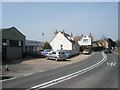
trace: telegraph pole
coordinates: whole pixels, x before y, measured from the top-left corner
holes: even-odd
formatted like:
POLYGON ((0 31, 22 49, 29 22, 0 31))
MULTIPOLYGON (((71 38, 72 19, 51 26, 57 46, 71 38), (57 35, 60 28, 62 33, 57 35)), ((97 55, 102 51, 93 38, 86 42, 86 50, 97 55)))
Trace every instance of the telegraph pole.
POLYGON ((46 34, 42 33, 43 43, 44 41, 44 35, 46 34))

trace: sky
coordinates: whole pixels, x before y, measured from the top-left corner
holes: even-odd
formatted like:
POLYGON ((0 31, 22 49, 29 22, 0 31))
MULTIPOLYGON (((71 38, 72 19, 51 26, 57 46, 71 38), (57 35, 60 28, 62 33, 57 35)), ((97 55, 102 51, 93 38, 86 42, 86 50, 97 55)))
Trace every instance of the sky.
POLYGON ((26 35, 26 38, 30 40, 45 41, 50 41, 53 39, 55 30, 63 30, 63 28, 65 32, 69 34, 72 32, 74 36, 80 36, 81 34, 85 35, 89 35, 91 33, 94 38, 94 40, 98 40, 102 38, 104 36, 111 39, 116 40, 118 39, 118 3, 116 2, 2 2, 2 26, 0 26, 0 28, 4 28, 15 27, 19 30, 25 35, 26 35), (41 34, 44 33, 44 35, 41 34))

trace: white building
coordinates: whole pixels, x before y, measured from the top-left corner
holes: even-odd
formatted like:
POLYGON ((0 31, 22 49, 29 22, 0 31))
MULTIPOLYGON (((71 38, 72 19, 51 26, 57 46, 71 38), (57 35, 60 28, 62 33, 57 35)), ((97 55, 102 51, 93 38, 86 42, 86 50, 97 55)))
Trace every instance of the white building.
POLYGON ((92 38, 90 36, 86 35, 84 36, 82 36, 80 40, 78 42, 79 45, 82 46, 91 46, 92 44, 92 38))
POLYGON ((74 41, 72 33, 71 34, 71 35, 68 34, 63 31, 65 30, 61 31, 58 32, 57 30, 55 33, 55 36, 54 37, 50 43, 51 46, 53 50, 72 50, 79 51, 79 44, 78 43, 74 41))
POLYGON ((44 43, 39 41, 30 40, 26 40, 26 53, 28 54, 32 54, 40 50, 43 50, 44 48, 44 43))

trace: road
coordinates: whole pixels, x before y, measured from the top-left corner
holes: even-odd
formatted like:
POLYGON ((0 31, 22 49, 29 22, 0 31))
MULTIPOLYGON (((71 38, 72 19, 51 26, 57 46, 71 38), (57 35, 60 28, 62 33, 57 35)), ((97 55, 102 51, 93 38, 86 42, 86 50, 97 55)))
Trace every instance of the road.
POLYGON ((75 63, 70 65, 66 65, 66 66, 51 70, 46 71, 44 72, 40 72, 30 75, 22 77, 16 78, 10 79, 12 80, 3 81, 2 83, 2 87, 5 88, 21 88, 30 90, 37 90, 41 88, 118 88, 118 56, 115 54, 109 54, 103 55, 105 54, 101 52, 97 52, 90 57, 83 61, 75 63))

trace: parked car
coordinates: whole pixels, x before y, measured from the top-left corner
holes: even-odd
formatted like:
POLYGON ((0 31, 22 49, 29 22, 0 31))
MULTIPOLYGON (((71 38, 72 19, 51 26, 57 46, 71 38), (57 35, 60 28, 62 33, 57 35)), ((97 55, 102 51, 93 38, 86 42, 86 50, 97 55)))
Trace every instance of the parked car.
POLYGON ((82 53, 83 54, 91 54, 91 50, 89 49, 84 49, 82 53))
POLYGON ((112 53, 111 49, 109 48, 105 48, 104 53, 112 53))
POLYGON ((67 58, 70 58, 71 56, 70 52, 67 51, 69 50, 62 50, 65 54, 67 58))
POLYGON ((72 50, 68 50, 70 53, 72 58, 75 54, 73 50, 72 50))
POLYGON ((50 52, 46 55, 47 60, 48 59, 53 59, 57 61, 60 60, 66 60, 66 56, 64 52, 62 51, 52 51, 50 52))
POLYGON ((36 52, 33 56, 34 57, 43 57, 43 54, 42 56, 41 51, 36 52))
POLYGON ((45 56, 49 53, 48 52, 53 51, 50 49, 46 49, 40 53, 42 54, 41 55, 44 57, 47 57, 45 56))
POLYGON ((66 51, 69 53, 70 57, 72 57, 72 52, 69 50, 66 51))
POLYGON ((74 51, 75 55, 75 56, 81 54, 77 51, 74 51))

